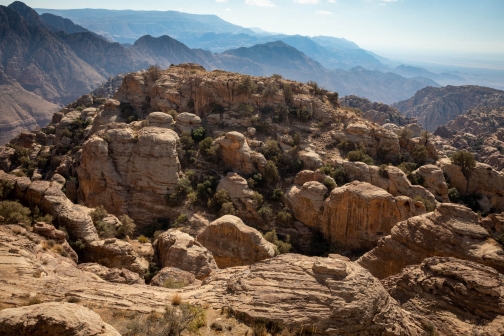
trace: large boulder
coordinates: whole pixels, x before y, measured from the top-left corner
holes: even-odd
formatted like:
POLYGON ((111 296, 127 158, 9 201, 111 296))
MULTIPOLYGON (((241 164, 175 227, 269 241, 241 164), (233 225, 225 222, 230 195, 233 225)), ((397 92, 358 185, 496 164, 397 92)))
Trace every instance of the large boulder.
POLYGON ((224 163, 225 164, 231 167, 238 172, 248 175, 263 169, 266 164, 266 160, 262 154, 252 151, 249 146, 243 134, 234 131, 226 133, 224 137, 221 137, 215 140, 215 143, 219 145, 218 152, 224 163))
POLYGON ((151 286, 166 287, 184 287, 199 282, 192 273, 176 268, 172 267, 164 267, 153 277, 150 283, 151 286))
POLYGON ((469 209, 463 206, 449 203, 443 203, 433 212, 402 221, 392 228, 391 235, 383 238, 378 242, 378 246, 360 258, 357 262, 367 269, 375 276, 381 279, 398 273, 406 266, 420 263, 426 258, 434 256, 453 257, 460 259, 474 261, 492 267, 500 272, 504 272, 504 251, 501 245, 489 237, 489 233, 478 224, 478 216, 469 209))
POLYGON ((227 192, 234 206, 238 212, 238 216, 247 222, 251 222, 253 223, 260 220, 260 218, 257 213, 258 204, 254 199, 254 192, 249 188, 246 180, 236 173, 230 172, 227 176, 221 179, 217 187, 216 191, 224 190, 227 192))
POLYGON ((110 268, 94 263, 84 263, 78 265, 78 268, 84 271, 92 273, 96 275, 100 278, 106 281, 114 283, 131 284, 145 284, 145 280, 136 273, 124 268, 121 269, 117 268, 110 268))
POLYGON ((502 335, 504 331, 504 280, 501 274, 492 268, 474 262, 453 258, 433 257, 424 260, 420 265, 410 266, 404 269, 401 273, 383 280, 384 285, 392 297, 397 300, 413 319, 424 325, 428 320, 437 332, 442 335, 502 335))
POLYGON ((112 326, 105 323, 98 314, 82 306, 70 303, 52 302, 17 308, 5 309, 0 311, 0 334, 7 336, 44 336, 48 335, 69 336, 121 336, 112 326))
POLYGON ((42 236, 50 240, 54 241, 62 246, 69 258, 71 258, 74 262, 78 262, 78 257, 77 253, 73 250, 67 241, 65 232, 58 230, 52 225, 47 224, 43 222, 36 222, 33 227, 33 232, 42 236))
POLYGON ((423 179, 423 186, 434 195, 435 195, 437 200, 441 202, 449 202, 448 191, 448 186, 445 180, 443 172, 440 168, 434 165, 424 165, 417 169, 412 174, 423 179))
POLYGON ((171 217, 171 210, 165 206, 165 197, 167 193, 174 190, 179 179, 180 165, 178 158, 177 149, 178 136, 173 130, 157 127, 145 127, 137 131, 124 124, 115 124, 117 128, 107 129, 102 136, 95 135, 85 142, 82 149, 81 163, 77 170, 79 177, 79 188, 83 203, 91 207, 102 205, 110 212, 117 215, 126 214, 133 218, 139 227, 150 224, 157 218, 171 217))
POLYGON ((437 163, 444 173, 448 176, 451 185, 457 189, 461 195, 468 195, 473 194, 482 195, 488 198, 491 207, 500 212, 504 211, 504 173, 495 170, 487 164, 479 163, 465 175, 462 171, 461 167, 452 163, 450 159, 446 158, 441 160, 437 163))
POLYGON ((333 189, 329 197, 324 203, 324 207, 320 229, 327 241, 352 249, 370 249, 374 247, 380 238, 389 234, 393 226, 404 219, 415 216, 424 212, 422 207, 416 206, 416 202, 410 199, 397 199, 384 190, 364 182, 355 181, 342 187, 333 189))
POLYGON ((285 199, 296 219, 308 226, 315 229, 320 229, 321 217, 323 210, 324 203, 328 190, 322 183, 315 181, 310 181, 305 183, 301 186, 297 185, 292 186, 285 195, 285 199))
POLYGON ((201 118, 198 116, 194 114, 186 112, 181 112, 183 113, 178 114, 176 118, 176 128, 181 132, 190 132, 201 126, 201 118))
POLYGON ((115 238, 105 239, 106 240, 95 241, 86 245, 83 258, 85 262, 97 263, 105 266, 109 268, 126 269, 136 273, 142 278, 149 267, 149 262, 137 254, 132 245, 127 242, 115 238))
POLYGON ((197 279, 202 280, 218 269, 217 265, 213 257, 211 252, 204 247, 192 237, 187 234, 175 229, 170 229, 159 236, 157 240, 157 245, 160 261, 163 267, 174 267, 194 274, 197 279))
POLYGON ((240 218, 230 215, 225 215, 211 223, 202 233, 198 235, 197 240, 211 252, 219 268, 223 268, 235 266, 249 265, 268 258, 275 256, 275 246, 271 243, 265 240, 259 231, 244 224, 240 218))

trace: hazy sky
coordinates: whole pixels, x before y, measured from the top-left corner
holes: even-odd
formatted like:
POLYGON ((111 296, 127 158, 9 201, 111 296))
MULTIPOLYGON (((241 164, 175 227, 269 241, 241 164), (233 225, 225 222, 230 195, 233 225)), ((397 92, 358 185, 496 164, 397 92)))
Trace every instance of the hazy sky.
MULTIPOLYGON (((345 38, 355 42, 364 48, 380 53, 401 53, 410 54, 419 52, 431 54, 454 54, 460 52, 504 53, 504 0, 190 0, 179 1, 167 0, 134 1, 124 0, 101 0, 73 1, 51 0, 26 0, 26 4, 35 8, 53 8, 57 9, 88 8, 151 10, 175 10, 198 14, 215 14, 227 21, 246 27, 259 27, 267 31, 303 35, 327 35, 345 38)), ((0 0, 0 5, 8 5, 11 1, 0 0)))

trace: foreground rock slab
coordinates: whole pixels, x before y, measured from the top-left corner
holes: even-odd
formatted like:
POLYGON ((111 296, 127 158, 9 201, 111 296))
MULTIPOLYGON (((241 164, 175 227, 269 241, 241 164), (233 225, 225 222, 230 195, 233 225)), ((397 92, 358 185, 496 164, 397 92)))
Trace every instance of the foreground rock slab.
POLYGON ((76 304, 51 302, 24 307, 0 310, 0 333, 4 336, 44 336, 48 335, 69 336, 120 336, 120 334, 111 326, 103 322, 99 315, 88 309, 76 304))

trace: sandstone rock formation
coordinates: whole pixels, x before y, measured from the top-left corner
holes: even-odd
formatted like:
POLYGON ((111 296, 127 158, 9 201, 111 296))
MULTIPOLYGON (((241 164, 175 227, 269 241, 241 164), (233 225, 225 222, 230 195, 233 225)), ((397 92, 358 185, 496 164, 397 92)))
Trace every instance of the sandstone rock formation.
POLYGON ((226 133, 226 135, 215 140, 215 143, 219 145, 219 154, 225 164, 233 168, 238 172, 249 175, 257 171, 261 171, 266 164, 266 160, 262 154, 252 151, 249 146, 243 134, 234 131, 226 133))
POLYGON ((360 97, 353 95, 342 97, 339 101, 341 106, 346 106, 359 109, 363 112, 363 117, 372 122, 382 125, 389 123, 401 126, 403 126, 411 123, 412 119, 406 117, 395 108, 387 104, 376 102, 372 102, 365 98, 360 97))
POLYGON ((92 242, 85 247, 85 257, 83 261, 90 262, 95 262, 110 268, 126 269, 138 273, 142 278, 149 267, 148 261, 138 255, 130 244, 124 241, 114 238, 113 238, 92 242))
POLYGON ((237 215, 247 223, 253 223, 261 219, 257 213, 258 204, 254 199, 254 192, 249 188, 246 179, 235 173, 231 172, 219 181, 216 191, 225 190, 228 194, 234 206, 238 212, 237 215))
POLYGON ((211 252, 219 268, 223 268, 237 266, 250 265, 262 260, 275 256, 275 246, 264 239, 261 233, 255 229, 245 225, 241 219, 235 216, 229 215, 225 215, 214 221, 201 233, 198 235, 197 240, 206 248, 211 252))
POLYGON ((406 266, 420 263, 426 258, 434 256, 450 257, 477 262, 492 267, 500 272, 504 272, 504 251, 502 246, 489 237, 488 232, 478 224, 478 216, 465 206, 448 203, 443 203, 433 212, 402 221, 392 228, 391 235, 383 238, 378 242, 378 246, 360 258, 357 262, 367 269, 375 276, 381 279, 398 273, 406 266))
POLYGON ((2 335, 11 336, 19 335, 26 336, 58 335, 65 336, 120 336, 120 334, 111 326, 103 322, 99 315, 88 309, 77 304, 67 303, 52 302, 17 308, 7 309, 0 311, 0 331, 2 335))
POLYGON ((204 247, 193 238, 187 234, 175 229, 170 229, 159 236, 157 240, 157 246, 161 263, 163 267, 174 267, 192 273, 197 279, 202 280, 218 269, 211 252, 204 247))
POLYGON ((355 181, 339 188, 335 188, 325 202, 320 225, 320 229, 326 239, 330 242, 353 249, 369 249, 375 246, 379 239, 389 234, 395 224, 403 220, 417 215, 423 212, 421 208, 417 207, 414 201, 408 198, 404 200, 394 197, 383 189, 361 182, 355 181))
POLYGON ((165 195, 173 190, 179 178, 180 166, 177 153, 178 135, 170 129, 154 127, 145 127, 137 131, 123 124, 116 128, 108 129, 101 137, 96 135, 83 144, 81 163, 78 169, 80 191, 85 204, 92 207, 103 205, 108 211, 117 215, 128 214, 140 226, 150 224, 154 219, 162 217, 169 217, 170 210, 165 206, 165 195))
POLYGON ((84 271, 92 273, 96 275, 100 278, 106 281, 114 283, 133 284, 145 284, 145 280, 137 274, 124 268, 121 269, 117 268, 110 268, 94 263, 84 263, 78 265, 78 268, 84 271))
POLYGON ((446 158, 441 160, 437 163, 444 173, 448 176, 451 185, 457 189, 461 195, 467 195, 471 194, 482 195, 488 198, 491 205, 495 210, 500 212, 504 211, 504 196, 503 192, 504 188, 504 173, 498 172, 488 165, 487 164, 477 163, 475 167, 470 170, 469 174, 465 176, 460 167, 454 164, 452 164, 450 159, 446 158))
POLYGON ((33 232, 38 234, 44 237, 54 241, 62 246, 65 251, 68 255, 74 262, 78 262, 78 256, 76 252, 71 248, 66 239, 66 235, 63 231, 57 230, 54 226, 41 222, 37 222, 33 227, 33 232))
POLYGON ((424 165, 417 169, 412 174, 422 178, 423 182, 424 180, 423 186, 434 195, 435 195, 438 201, 443 202, 449 202, 448 193, 448 187, 444 177, 443 172, 440 168, 434 165, 424 165))
POLYGON ((285 195, 285 198, 295 218, 306 225, 312 228, 319 228, 324 204, 328 190, 324 185, 316 181, 310 181, 305 183, 301 186, 297 185, 292 186, 285 195))
POLYGON ((164 267, 153 277, 150 283, 151 286, 166 287, 170 287, 165 285, 168 280, 169 282, 168 284, 174 287, 183 287, 194 284, 199 284, 199 280, 196 280, 195 276, 191 273, 177 268, 171 267, 164 267))
POLYGON ((183 113, 178 114, 176 118, 176 128, 181 132, 190 132, 201 126, 201 118, 198 116, 194 114, 186 112, 181 112, 183 113))
POLYGON ((421 265, 409 266, 400 273, 382 281, 388 292, 401 304, 402 308, 411 313, 412 318, 425 327, 431 326, 434 332, 444 335, 501 335, 504 331, 503 323, 504 283, 501 274, 491 268, 471 261, 442 257, 433 257, 424 260, 421 265))

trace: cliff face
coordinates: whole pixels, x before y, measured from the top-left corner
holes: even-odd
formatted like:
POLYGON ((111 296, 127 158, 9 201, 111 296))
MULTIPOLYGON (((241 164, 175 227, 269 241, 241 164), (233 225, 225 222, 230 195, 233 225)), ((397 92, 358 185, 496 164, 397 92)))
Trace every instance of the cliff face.
POLYGON ((417 92, 412 98, 394 104, 392 105, 408 117, 417 118, 420 125, 432 132, 439 126, 444 125, 470 109, 480 106, 485 107, 500 106, 504 105, 504 91, 483 87, 466 85, 468 86, 448 86, 440 88, 427 87, 417 92))

